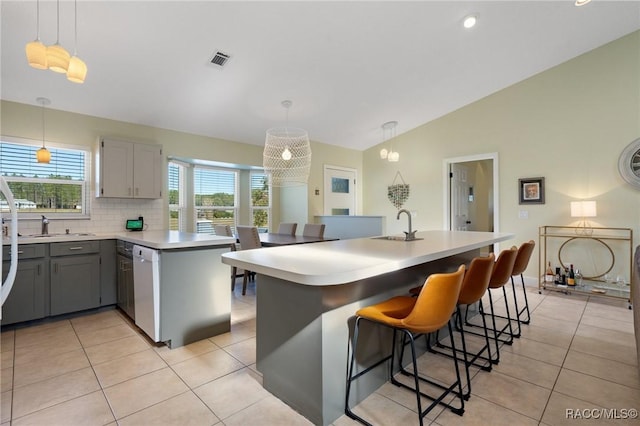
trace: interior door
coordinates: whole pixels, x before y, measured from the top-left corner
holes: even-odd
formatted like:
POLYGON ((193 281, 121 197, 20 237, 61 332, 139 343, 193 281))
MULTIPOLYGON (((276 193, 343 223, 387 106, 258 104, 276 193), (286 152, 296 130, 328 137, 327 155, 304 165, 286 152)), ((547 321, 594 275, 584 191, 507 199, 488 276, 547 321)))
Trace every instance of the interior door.
POLYGON ((453 163, 450 170, 451 188, 451 195, 450 199, 451 205, 451 224, 453 230, 460 230, 464 231, 468 230, 469 220, 468 193, 469 189, 468 174, 468 170, 466 166, 460 163, 453 163))
POLYGON ((324 215, 356 215, 356 170, 331 166, 325 166, 324 171, 324 215))

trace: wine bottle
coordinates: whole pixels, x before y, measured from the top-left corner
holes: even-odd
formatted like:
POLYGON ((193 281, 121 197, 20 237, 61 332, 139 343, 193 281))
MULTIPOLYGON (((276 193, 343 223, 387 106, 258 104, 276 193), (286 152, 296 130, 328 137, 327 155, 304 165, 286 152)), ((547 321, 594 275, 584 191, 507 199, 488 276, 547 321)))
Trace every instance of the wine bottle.
POLYGON ((570 267, 567 277, 567 285, 571 286, 575 286, 576 285, 575 280, 575 273, 573 268, 573 264, 571 264, 570 267))
POLYGON ((554 281, 555 284, 562 284, 561 279, 560 267, 556 267, 556 271, 554 281))
POLYGON ((553 271, 551 267, 551 262, 549 261, 546 269, 545 276, 545 282, 550 282, 548 283, 554 282, 555 278, 554 272, 553 271))

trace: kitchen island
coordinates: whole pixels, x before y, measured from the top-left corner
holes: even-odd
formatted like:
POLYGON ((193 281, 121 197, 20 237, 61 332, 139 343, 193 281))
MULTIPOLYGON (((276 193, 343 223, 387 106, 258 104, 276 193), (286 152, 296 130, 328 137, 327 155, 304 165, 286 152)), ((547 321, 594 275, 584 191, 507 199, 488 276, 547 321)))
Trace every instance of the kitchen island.
MULTIPOLYGON (((413 286, 422 284, 430 273, 451 271, 478 255, 481 248, 513 238, 513 234, 503 233, 448 231, 426 231, 417 233, 417 241, 402 241, 380 237, 343 240, 306 245, 251 250, 222 254, 222 261, 226 264, 257 272, 257 368, 263 375, 263 386, 316 424, 328 425, 343 414, 348 344, 353 328, 354 313, 360 308, 406 292, 413 286)), ((382 364, 375 373, 364 377, 353 388, 354 401, 362 400, 386 381, 386 370, 382 364)), ((366 334, 374 331, 363 326, 361 341, 369 343, 359 359, 366 359, 382 350, 378 331, 375 339, 367 340, 366 334)))
MULTIPOLYGON (((61 314, 71 314, 116 304, 116 274, 125 273, 132 275, 131 258, 126 265, 121 260, 116 271, 115 239, 157 250, 159 257, 159 283, 155 312, 159 323, 159 335, 156 340, 173 348, 230 331, 231 294, 229 280, 229 268, 220 263, 221 255, 229 250, 235 238, 173 231, 143 231, 106 234, 65 234, 29 235, 19 237, 19 262, 17 279, 3 311, 3 325, 40 319, 61 314)), ((9 252, 3 250, 3 260, 8 264, 9 252)), ((131 297, 135 300, 134 283, 130 282, 131 297)), ((124 293, 118 288, 118 298, 124 293)))

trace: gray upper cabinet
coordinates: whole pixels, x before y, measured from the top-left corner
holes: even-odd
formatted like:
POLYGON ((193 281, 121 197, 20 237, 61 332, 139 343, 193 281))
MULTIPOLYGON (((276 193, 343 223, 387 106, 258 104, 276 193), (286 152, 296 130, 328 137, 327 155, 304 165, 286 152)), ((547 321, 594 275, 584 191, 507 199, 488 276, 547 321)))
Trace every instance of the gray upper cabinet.
POLYGON ((149 144, 106 138, 100 138, 97 150, 97 168, 96 179, 97 185, 96 194, 100 197, 129 198, 156 199, 162 197, 162 146, 157 144, 149 144))

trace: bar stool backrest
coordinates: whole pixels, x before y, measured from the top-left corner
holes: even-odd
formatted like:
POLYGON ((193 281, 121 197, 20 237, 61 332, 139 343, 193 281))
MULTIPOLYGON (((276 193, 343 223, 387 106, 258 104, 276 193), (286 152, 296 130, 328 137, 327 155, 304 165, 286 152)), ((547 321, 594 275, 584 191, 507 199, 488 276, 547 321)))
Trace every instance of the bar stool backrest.
POLYGON ((419 295, 411 312, 402 320, 402 324, 409 330, 416 333, 428 333, 436 331, 446 325, 454 311, 456 306, 462 284, 465 269, 465 265, 461 265, 456 272, 451 273, 433 274, 428 277, 419 295))
POLYGON ((499 288, 506 284, 509 281, 512 274, 513 268, 518 251, 517 246, 513 246, 509 249, 503 250, 498 257, 494 265, 492 275, 490 281, 489 288, 499 288))
POLYGON ((254 249, 255 248, 260 248, 261 244, 258 232, 257 227, 245 226, 237 226, 236 228, 238 235, 239 242, 242 250, 254 249))
POLYGON ((516 257, 512 273, 512 275, 520 275, 526 270, 536 243, 532 240, 529 241, 524 243, 519 247, 517 256, 516 257))
POLYGON ((469 305, 475 303, 482 298, 488 288, 493 270, 495 260, 495 256, 492 252, 488 257, 477 257, 472 260, 465 274, 462 286, 458 300, 458 304, 469 305))

